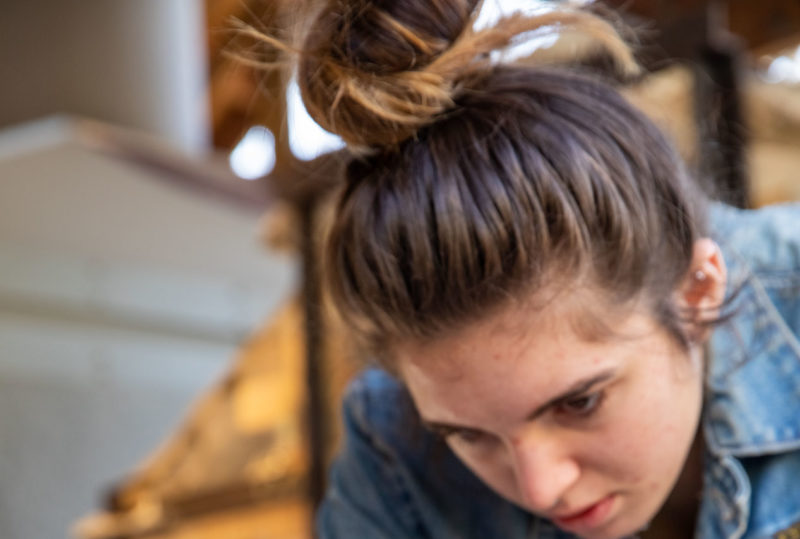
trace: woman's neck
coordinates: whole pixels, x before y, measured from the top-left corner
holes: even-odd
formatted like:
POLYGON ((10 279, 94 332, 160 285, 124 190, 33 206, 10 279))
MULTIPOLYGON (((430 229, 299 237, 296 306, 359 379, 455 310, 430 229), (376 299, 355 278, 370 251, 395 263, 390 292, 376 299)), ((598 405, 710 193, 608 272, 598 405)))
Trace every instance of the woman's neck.
POLYGON ((705 448, 702 431, 699 427, 680 475, 667 499, 646 530, 642 531, 638 536, 643 539, 685 539, 693 536, 697 518, 703 483, 703 461, 705 448))

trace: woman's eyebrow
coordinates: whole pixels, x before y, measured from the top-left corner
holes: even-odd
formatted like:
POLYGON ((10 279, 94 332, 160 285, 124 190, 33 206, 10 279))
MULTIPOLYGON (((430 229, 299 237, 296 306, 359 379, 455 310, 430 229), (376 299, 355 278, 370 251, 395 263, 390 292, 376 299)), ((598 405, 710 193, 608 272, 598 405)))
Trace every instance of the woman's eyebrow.
POLYGON ((433 422, 428 422, 424 420, 422 422, 424 427, 439 436, 444 437, 456 432, 473 432, 477 433, 482 431, 471 427, 454 425, 445 423, 433 422))
POLYGON ((532 420, 538 417, 544 413, 550 408, 566 400, 580 396, 596 385, 612 378, 616 375, 616 369, 611 368, 600 372, 590 377, 577 380, 559 395, 552 398, 543 404, 539 406, 526 416, 526 420, 532 420))
POLYGON ((453 424, 443 422, 429 421, 421 417, 421 422, 424 428, 428 430, 441 435, 445 435, 452 432, 466 430, 475 430, 474 428, 453 424))
MULTIPOLYGON (((566 390, 557 396, 550 399, 526 416, 526 420, 531 420, 536 418, 544 413, 551 407, 571 398, 578 397, 596 385, 612 378, 616 375, 617 371, 615 368, 609 368, 589 377, 580 379, 571 384, 566 390)), ((479 431, 475 427, 427 420, 421 417, 420 420, 424 427, 434 432, 444 433, 463 430, 470 431, 479 431)))

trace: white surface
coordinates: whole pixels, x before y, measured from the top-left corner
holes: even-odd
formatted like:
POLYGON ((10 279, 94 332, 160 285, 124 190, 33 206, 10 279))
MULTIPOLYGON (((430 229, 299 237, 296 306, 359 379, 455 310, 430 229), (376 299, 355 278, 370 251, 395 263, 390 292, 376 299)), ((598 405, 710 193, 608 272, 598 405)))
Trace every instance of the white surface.
POLYGON ((248 291, 254 296, 273 294, 261 301, 268 303, 276 301, 275 290, 285 290, 291 271, 287 260, 268 254, 258 241, 259 214, 247 213, 226 203, 213 200, 171 184, 168 178, 159 178, 115 159, 88 151, 76 144, 64 143, 15 158, 0 159, 0 243, 25 249, 59 253, 101 263, 109 261, 121 266, 151 267, 179 272, 186 277, 199 274, 239 287, 259 287, 248 291))
POLYGON ((189 152, 203 152, 210 147, 210 114, 207 93, 207 66, 205 36, 204 3, 199 0, 3 0, 0 4, 0 90, 0 127, 23 122, 54 113, 72 113, 143 130, 156 135, 189 152))
POLYGON ((65 537, 74 521, 99 507, 102 493, 127 473, 163 440, 184 414, 189 404, 224 372, 242 338, 266 320, 276 307, 294 291, 296 268, 292 259, 267 253, 258 240, 260 215, 176 186, 170 179, 88 149, 70 134, 70 122, 51 121, 0 134, 0 486, 0 539, 47 539, 65 537))
POLYGON ((225 368, 225 359, 231 357, 234 346, 191 341, 122 330, 113 330, 0 312, 0 485, 0 537, 7 539, 45 539, 65 537, 73 522, 100 505, 103 494, 158 444, 178 422, 198 391, 212 383, 225 368))

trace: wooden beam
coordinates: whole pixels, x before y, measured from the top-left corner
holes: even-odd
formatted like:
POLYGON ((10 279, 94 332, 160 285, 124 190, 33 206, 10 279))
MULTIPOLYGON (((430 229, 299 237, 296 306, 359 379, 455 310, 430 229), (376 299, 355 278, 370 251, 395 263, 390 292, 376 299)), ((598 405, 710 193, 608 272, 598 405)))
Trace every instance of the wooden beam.
POLYGON ((744 40, 745 47, 749 50, 767 46, 771 43, 782 40, 797 34, 800 27, 800 3, 796 0, 760 0, 756 2, 752 0, 728 0, 728 26, 732 32, 744 40))

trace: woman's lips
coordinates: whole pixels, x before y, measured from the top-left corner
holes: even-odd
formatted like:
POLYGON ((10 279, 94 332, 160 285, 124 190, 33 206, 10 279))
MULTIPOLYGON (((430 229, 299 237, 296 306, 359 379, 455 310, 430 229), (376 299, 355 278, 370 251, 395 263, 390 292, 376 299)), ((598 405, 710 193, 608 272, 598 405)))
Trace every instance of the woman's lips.
POLYGON ((615 498, 614 495, 609 495, 596 503, 579 511, 561 516, 553 517, 552 520, 559 528, 582 529, 594 528, 602 524, 610 512, 615 498))

